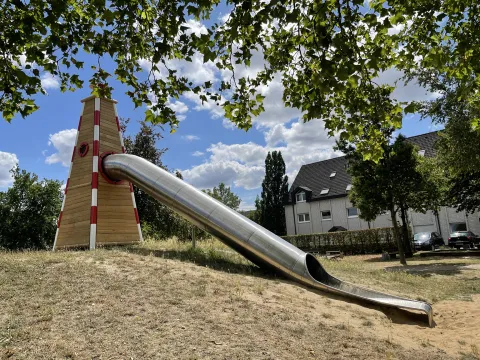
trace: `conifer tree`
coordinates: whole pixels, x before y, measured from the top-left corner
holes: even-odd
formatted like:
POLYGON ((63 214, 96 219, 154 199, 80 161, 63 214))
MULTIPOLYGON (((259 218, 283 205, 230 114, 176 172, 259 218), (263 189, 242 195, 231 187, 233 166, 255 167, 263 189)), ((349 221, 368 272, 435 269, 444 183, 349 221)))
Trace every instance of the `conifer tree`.
POLYGON ((262 183, 261 203, 260 224, 277 235, 284 235, 286 232, 286 222, 285 217, 284 202, 288 194, 288 176, 285 175, 286 169, 284 161, 280 151, 268 152, 265 162, 265 177, 262 183))

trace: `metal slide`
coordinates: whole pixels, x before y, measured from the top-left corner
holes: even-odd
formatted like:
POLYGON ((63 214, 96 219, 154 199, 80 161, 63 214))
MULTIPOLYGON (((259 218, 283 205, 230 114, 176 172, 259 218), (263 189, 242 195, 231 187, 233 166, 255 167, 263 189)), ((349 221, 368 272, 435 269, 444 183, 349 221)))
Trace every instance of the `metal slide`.
POLYGON ((368 302, 391 307, 415 310, 427 313, 429 325, 433 325, 433 313, 431 305, 424 302, 411 300, 385 294, 356 286, 338 279, 330 275, 326 271, 314 256, 301 250, 269 231, 166 171, 144 159, 133 155, 121 154, 114 154, 104 157, 102 165, 104 174, 114 180, 126 180, 133 183, 198 226, 214 236, 259 266, 267 266, 272 267, 294 280, 311 287, 368 302))

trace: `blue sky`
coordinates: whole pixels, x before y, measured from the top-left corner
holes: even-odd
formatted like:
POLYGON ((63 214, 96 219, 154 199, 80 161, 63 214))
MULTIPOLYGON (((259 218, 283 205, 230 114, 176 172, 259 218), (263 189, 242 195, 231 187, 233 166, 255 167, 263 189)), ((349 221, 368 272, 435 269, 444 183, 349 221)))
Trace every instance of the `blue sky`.
MULTIPOLYGON (((264 174, 263 163, 268 150, 281 150, 287 166, 287 171, 291 183, 302 164, 327 159, 341 154, 333 152, 334 139, 328 137, 320 119, 304 124, 299 121, 300 111, 285 108, 281 100, 282 88, 278 78, 271 85, 260 90, 266 96, 265 103, 266 112, 254 120, 252 129, 247 132, 237 129, 224 119, 220 109, 213 104, 201 104, 191 95, 172 102, 174 110, 183 119, 176 133, 170 134, 168 126, 163 133, 164 138, 158 141, 158 147, 169 149, 163 157, 164 164, 171 170, 180 170, 187 181, 199 188, 208 188, 225 181, 242 199, 241 209, 252 208, 255 196, 261 192, 261 183, 264 174)), ((17 162, 21 168, 35 173, 42 177, 66 181, 70 160, 81 108, 80 100, 90 95, 88 81, 91 71, 88 62, 92 60, 86 57, 85 71, 80 74, 86 84, 84 89, 74 92, 60 93, 57 79, 44 75, 43 85, 49 95, 38 95, 37 102, 41 109, 25 119, 15 118, 9 123, 0 120, 0 190, 4 190, 12 183, 8 171, 17 162)), ((134 109, 133 104, 125 94, 126 88, 110 77, 109 84, 114 87, 113 98, 118 100, 117 110, 121 117, 132 118, 126 133, 133 134, 139 129, 136 120, 143 119, 145 108, 134 109)), ((194 78, 197 83, 210 80, 217 81, 228 75, 217 70, 212 63, 205 64, 198 58, 190 64, 177 62, 170 64, 181 73, 194 78)), ((416 84, 405 86, 399 82, 393 96, 402 101, 428 99, 434 97, 416 84)), ((417 135, 436 129, 429 121, 420 121, 417 114, 405 118, 401 133, 407 136, 417 135)), ((393 84, 402 74, 390 69, 379 77, 378 82, 393 84)), ((262 67, 261 54, 254 57, 251 69, 240 68, 236 70, 243 75, 262 67)), ((189 25, 195 33, 204 31, 201 23, 189 19, 189 25)), ((113 70, 112 63, 106 59, 101 64, 108 72, 113 70)), ((145 61, 140 65, 148 70, 149 63, 145 61)))

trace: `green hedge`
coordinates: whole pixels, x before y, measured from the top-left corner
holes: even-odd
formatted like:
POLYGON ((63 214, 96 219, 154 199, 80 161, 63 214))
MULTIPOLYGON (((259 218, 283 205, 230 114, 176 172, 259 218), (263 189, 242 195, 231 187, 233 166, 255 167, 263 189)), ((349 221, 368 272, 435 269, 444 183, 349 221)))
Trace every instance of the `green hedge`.
POLYGON ((397 250, 397 246, 393 234, 393 227, 381 228, 353 231, 349 231, 300 235, 283 236, 281 237, 304 251, 324 253, 327 251, 341 251, 346 254, 359 254, 387 252, 392 252, 397 250))

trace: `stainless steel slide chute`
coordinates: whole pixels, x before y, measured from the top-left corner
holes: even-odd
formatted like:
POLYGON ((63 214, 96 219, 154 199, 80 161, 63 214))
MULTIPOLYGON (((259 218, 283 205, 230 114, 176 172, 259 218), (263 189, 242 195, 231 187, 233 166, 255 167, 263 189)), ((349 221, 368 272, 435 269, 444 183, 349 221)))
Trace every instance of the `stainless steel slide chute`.
POLYGON ((123 154, 111 154, 104 158, 102 164, 104 174, 114 180, 128 180, 202 229, 208 232, 259 266, 268 266, 303 284, 311 287, 368 302, 391 307, 420 311, 427 314, 429 325, 433 324, 432 306, 427 303, 385 294, 356 286, 338 279, 328 274, 315 257, 297 248, 288 242, 231 209, 213 198, 146 160, 133 155, 123 154))

